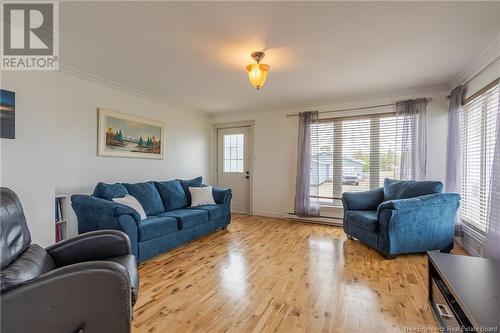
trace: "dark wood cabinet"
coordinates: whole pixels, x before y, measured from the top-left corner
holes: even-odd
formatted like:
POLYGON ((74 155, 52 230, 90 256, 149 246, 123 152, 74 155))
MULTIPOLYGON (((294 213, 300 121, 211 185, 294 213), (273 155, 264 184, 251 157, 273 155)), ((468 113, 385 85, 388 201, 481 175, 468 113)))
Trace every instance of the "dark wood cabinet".
POLYGON ((438 324, 444 332, 500 332, 500 262, 494 261, 490 259, 446 254, 435 252, 428 252, 429 272, 429 301, 434 315, 438 324))

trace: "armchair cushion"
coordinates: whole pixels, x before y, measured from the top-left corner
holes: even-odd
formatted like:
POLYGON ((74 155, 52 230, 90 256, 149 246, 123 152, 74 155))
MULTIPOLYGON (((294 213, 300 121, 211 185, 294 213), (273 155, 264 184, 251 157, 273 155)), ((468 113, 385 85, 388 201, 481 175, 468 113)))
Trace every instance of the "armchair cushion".
POLYGON ((404 181, 386 178, 384 181, 384 201, 410 198, 430 194, 441 193, 443 189, 443 184, 439 181, 404 181))
POLYGON ((127 189, 130 195, 134 196, 140 203, 144 209, 147 215, 156 215, 165 211, 162 201, 159 193, 153 182, 148 182, 138 183, 132 184, 124 183, 124 185, 127 189))
POLYGON ((344 223, 346 222, 356 226, 363 229, 374 233, 378 231, 378 226, 377 211, 355 210, 351 211, 347 211, 345 214, 345 218, 344 223))
POLYGON ((94 231, 82 234, 78 236, 55 244, 47 248, 48 253, 49 253, 58 267, 64 266, 87 261, 95 261, 131 254, 131 244, 127 235, 121 231, 113 230, 101 230, 99 231, 94 231))
POLYGON ((183 188, 178 180, 170 180, 172 181, 159 182, 155 182, 155 185, 160 195, 165 211, 176 210, 174 209, 185 208, 187 205, 187 198, 183 188))
POLYGON ((6 291, 5 290, 36 278, 43 274, 49 272, 57 267, 51 257, 46 250, 35 244, 31 244, 27 248, 19 257, 8 266, 1 271, 0 276, 1 292, 6 291))
POLYGON ((384 196, 384 192, 383 188, 379 188, 371 190, 362 192, 344 192, 342 195, 342 202, 344 206, 344 210, 369 210, 376 211, 378 206, 383 202, 384 196))
POLYGON ((111 200, 115 198, 123 197, 128 194, 128 192, 126 188, 121 184, 117 183, 113 184, 108 184, 101 182, 99 182, 96 186, 93 193, 94 196, 107 200, 111 200))

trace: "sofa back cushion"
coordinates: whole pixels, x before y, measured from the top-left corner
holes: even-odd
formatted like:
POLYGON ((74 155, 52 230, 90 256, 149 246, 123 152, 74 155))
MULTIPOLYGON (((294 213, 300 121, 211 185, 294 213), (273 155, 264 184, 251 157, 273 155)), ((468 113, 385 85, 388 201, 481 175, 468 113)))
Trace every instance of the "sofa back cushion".
POLYGON ((189 189, 189 187, 201 187, 202 185, 202 178, 201 176, 188 180, 182 180, 178 179, 183 189, 187 199, 187 206, 191 206, 191 195, 189 189))
POLYGON ((178 180, 170 180, 172 181, 159 182, 155 182, 155 185, 160 195, 165 211, 168 211, 187 207, 187 198, 183 188, 178 180))
POLYGON ((153 182, 149 182, 137 183, 133 184, 125 183, 123 184, 126 188, 129 194, 136 198, 143 207, 145 212, 148 216, 152 215, 156 215, 165 211, 161 198, 157 189, 153 182))
POLYGON ((99 182, 96 186, 93 193, 94 196, 107 200, 111 200, 115 198, 118 198, 123 197, 128 194, 128 192, 125 186, 121 184, 117 183, 113 184, 108 184, 101 182, 99 182))
POLYGON ((392 179, 386 178, 384 181, 384 201, 404 199, 430 194, 441 193, 443 189, 443 184, 439 181, 403 181, 392 179))

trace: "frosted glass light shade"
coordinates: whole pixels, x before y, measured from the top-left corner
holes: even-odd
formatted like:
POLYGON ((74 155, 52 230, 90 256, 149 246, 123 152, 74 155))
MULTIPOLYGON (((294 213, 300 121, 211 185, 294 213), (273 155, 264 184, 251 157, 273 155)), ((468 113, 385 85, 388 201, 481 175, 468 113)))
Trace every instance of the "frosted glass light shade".
POLYGON ((267 75, 270 68, 269 65, 256 63, 257 64, 251 64, 247 66, 246 67, 247 70, 250 83, 258 90, 259 89, 263 86, 267 78, 267 75))

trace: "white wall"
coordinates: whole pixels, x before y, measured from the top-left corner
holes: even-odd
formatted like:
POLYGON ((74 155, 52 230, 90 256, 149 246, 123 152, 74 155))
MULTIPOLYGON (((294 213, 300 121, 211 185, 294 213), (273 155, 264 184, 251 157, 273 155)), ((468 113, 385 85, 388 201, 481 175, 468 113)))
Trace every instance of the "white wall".
POLYGON ((16 92, 16 139, 1 139, 1 186, 9 187, 20 197, 32 236, 32 241, 45 246, 53 243, 54 239, 54 179, 55 175, 54 168, 54 86, 55 74, 51 72, 41 72, 3 71, 1 75, 1 88, 16 92))
MULTIPOLYGON (((212 119, 213 124, 251 120, 255 120, 254 137, 253 213, 257 215, 282 216, 286 212, 292 212, 295 187, 297 148, 297 117, 285 118, 286 113, 294 113, 305 109, 298 110, 284 110, 229 114, 215 114, 212 119)), ((448 103, 444 97, 449 93, 449 89, 410 91, 408 93, 392 97, 370 99, 325 106, 306 108, 321 110, 339 109, 371 105, 385 104, 405 99, 419 97, 430 97, 434 100, 428 104, 427 112, 427 139, 428 145, 427 168, 427 179, 444 180, 445 172, 445 157, 446 147, 448 103)), ((362 114, 362 112, 345 112, 336 114, 340 116, 362 114)), ((387 109, 376 109, 368 112, 386 112, 387 109)))
MULTIPOLYGON (((11 187, 21 198, 35 243, 48 245, 54 242, 54 193, 60 194, 91 193, 97 182, 131 182, 203 176, 206 182, 210 183, 210 152, 211 124, 207 116, 176 108, 93 81, 62 73, 22 72, 2 72, 2 88, 16 91, 16 140, 2 140, 1 185, 11 187), (97 107, 101 107, 165 122, 165 159, 161 160, 102 157, 97 156, 97 107)), ((70 235, 77 235, 76 218, 70 215, 70 235)))

